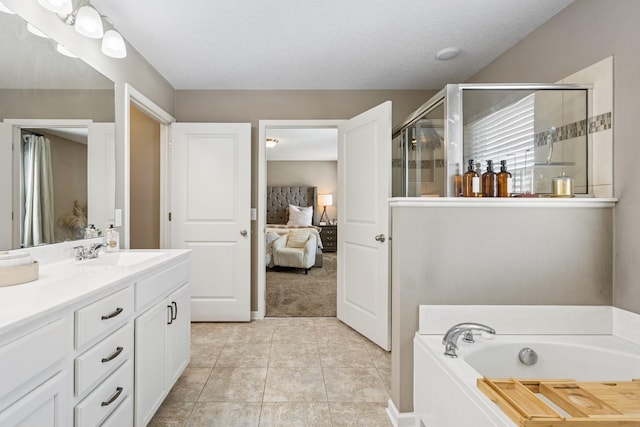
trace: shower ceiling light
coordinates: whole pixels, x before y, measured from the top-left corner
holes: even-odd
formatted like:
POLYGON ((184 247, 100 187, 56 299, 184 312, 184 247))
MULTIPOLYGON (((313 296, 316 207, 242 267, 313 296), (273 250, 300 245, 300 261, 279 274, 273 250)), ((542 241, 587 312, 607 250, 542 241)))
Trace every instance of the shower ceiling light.
POLYGON ((59 15, 65 16, 71 14, 73 10, 72 0, 38 0, 38 3, 44 8, 59 15))
POLYGON ((113 58, 123 58, 127 56, 126 50, 126 46, 122 37, 117 31, 111 29, 106 31, 103 37, 101 51, 106 55, 113 58))
POLYGON ((102 19, 99 13, 92 6, 86 5, 80 8, 77 13, 74 26, 77 32, 82 35, 91 38, 99 39, 103 37, 104 32, 103 28, 102 19))
POLYGON ((454 47, 449 47, 440 50, 436 53, 435 58, 439 60, 448 60, 452 59, 456 57, 460 54, 461 50, 460 48, 454 47))

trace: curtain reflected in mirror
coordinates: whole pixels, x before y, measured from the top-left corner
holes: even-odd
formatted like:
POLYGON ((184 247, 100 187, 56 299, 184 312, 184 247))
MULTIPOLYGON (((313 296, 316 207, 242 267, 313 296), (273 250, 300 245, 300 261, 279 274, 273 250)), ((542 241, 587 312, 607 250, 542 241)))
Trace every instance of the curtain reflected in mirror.
POLYGON ((23 167, 23 189, 22 193, 24 210, 22 219, 21 242, 22 247, 36 246, 42 244, 55 242, 53 209, 54 205, 53 180, 51 161, 51 152, 49 139, 33 133, 24 133, 22 137, 23 167))

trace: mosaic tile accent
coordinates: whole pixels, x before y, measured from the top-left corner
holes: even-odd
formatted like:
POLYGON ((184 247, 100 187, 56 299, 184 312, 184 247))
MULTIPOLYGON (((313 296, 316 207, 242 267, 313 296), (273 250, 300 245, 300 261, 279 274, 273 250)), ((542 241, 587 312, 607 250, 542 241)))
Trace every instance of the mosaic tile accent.
MULTIPOLYGON (((421 161, 417 160, 408 160, 408 169, 423 169, 431 170, 434 162, 433 160, 421 161)), ((435 164, 435 168, 444 168, 445 162, 443 158, 435 159, 435 164)), ((396 160, 397 162, 397 167, 402 167, 402 161, 399 159, 394 159, 391 166, 396 166, 396 160)))
POLYGON ((552 133, 548 131, 537 133, 534 140, 536 147, 547 145, 547 140, 550 135, 552 138, 552 142, 556 142, 566 140, 591 134, 611 129, 612 125, 612 113, 610 112, 589 118, 588 124, 586 120, 582 120, 564 125, 558 128, 552 133))

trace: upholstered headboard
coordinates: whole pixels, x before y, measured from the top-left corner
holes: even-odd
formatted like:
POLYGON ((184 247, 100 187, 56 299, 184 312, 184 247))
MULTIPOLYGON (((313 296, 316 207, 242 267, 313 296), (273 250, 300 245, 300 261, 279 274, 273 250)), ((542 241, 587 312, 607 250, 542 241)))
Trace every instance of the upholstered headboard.
POLYGON ((288 208, 289 204, 302 207, 313 206, 313 216, 312 225, 318 225, 317 204, 317 187, 299 186, 292 186, 290 187, 267 187, 267 224, 287 224, 287 219, 286 208, 288 208))

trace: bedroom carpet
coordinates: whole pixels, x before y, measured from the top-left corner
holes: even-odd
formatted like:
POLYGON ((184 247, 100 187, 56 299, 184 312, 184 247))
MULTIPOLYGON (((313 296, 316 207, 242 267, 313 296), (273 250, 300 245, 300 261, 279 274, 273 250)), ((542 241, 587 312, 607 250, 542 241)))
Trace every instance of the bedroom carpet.
POLYGON ((266 317, 336 317, 336 283, 337 277, 335 253, 324 253, 323 267, 313 267, 306 276, 302 270, 279 267, 267 269, 266 280, 266 317))

